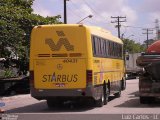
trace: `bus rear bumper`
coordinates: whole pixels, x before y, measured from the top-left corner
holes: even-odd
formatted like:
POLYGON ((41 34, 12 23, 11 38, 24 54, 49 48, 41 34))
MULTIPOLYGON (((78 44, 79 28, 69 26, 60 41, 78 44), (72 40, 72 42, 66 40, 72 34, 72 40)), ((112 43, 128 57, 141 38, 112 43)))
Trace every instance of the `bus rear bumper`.
POLYGON ((39 89, 31 88, 31 96, 39 100, 51 98, 60 97, 70 97, 74 98, 73 97, 75 98, 84 97, 82 98, 87 97, 93 97, 93 99, 95 95, 94 88, 90 87, 92 88, 88 87, 90 88, 80 89, 52 89, 54 90, 50 89, 39 89))

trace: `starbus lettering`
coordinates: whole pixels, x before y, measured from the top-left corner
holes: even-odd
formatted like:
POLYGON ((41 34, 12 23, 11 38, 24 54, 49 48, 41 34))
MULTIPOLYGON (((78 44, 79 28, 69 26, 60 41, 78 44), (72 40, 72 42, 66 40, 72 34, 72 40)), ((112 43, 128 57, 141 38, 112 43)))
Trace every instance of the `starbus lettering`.
POLYGON ((69 75, 63 74, 59 75, 61 74, 57 75, 55 75, 55 73, 52 75, 43 75, 42 80, 42 82, 64 82, 62 83, 69 82, 77 82, 78 78, 78 75, 76 74, 69 75))

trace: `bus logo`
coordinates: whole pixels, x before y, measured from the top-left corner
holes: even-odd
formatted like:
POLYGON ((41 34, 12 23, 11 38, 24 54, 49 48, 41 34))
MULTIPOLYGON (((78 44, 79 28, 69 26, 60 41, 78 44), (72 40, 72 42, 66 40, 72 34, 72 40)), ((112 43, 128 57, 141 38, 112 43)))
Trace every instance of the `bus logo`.
POLYGON ((67 51, 74 51, 74 46, 70 44, 70 42, 66 39, 68 38, 60 38, 57 43, 57 44, 51 39, 46 39, 45 42, 50 48, 52 51, 59 51, 63 45, 65 47, 67 51))
POLYGON ((63 68, 62 64, 58 64, 57 67, 58 70, 62 70, 63 68))

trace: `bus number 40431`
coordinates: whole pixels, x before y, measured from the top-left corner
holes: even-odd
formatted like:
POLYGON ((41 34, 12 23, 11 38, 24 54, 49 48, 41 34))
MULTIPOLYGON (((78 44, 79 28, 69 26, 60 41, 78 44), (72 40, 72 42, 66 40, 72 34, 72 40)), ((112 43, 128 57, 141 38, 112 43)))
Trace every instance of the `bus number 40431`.
POLYGON ((65 59, 64 58, 63 63, 77 63, 78 61, 78 60, 74 58, 75 59, 65 59))

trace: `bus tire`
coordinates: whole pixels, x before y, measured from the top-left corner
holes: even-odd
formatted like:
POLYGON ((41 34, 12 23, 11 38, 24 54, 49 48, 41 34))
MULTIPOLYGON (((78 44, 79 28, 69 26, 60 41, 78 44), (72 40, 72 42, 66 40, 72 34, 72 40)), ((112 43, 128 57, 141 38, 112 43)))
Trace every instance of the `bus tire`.
POLYGON ((96 100, 96 107, 102 107, 104 104, 103 100, 104 102, 104 95, 102 94, 100 98, 101 99, 96 100))
POLYGON ((107 104, 108 102, 109 91, 108 88, 104 82, 101 96, 99 100, 96 100, 96 106, 98 107, 102 107, 102 106, 107 104))
POLYGON ((126 88, 126 79, 122 79, 121 84, 121 90, 125 90, 126 88))
POLYGON ((108 102, 109 94, 109 90, 105 82, 103 88, 104 97, 104 101, 103 102, 105 106, 108 102))

